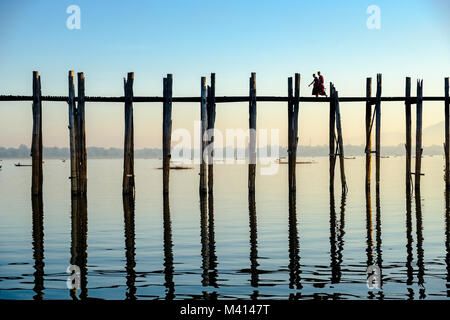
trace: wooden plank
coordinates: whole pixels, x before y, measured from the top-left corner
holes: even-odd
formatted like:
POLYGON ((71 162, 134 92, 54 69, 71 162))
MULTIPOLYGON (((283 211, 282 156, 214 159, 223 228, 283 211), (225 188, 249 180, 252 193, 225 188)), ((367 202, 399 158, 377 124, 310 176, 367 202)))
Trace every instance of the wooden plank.
POLYGON ((42 151, 42 114, 41 91, 40 75, 37 71, 33 71, 33 99, 32 110, 33 118, 32 141, 31 151, 32 161, 32 185, 31 190, 33 195, 38 195, 42 193, 43 176, 42 167, 42 162, 43 158, 42 151))
POLYGON ((336 119, 335 121, 336 113, 334 99, 334 86, 330 81, 330 93, 329 116, 329 165, 330 187, 330 192, 334 192, 334 187, 335 165, 336 160, 335 149, 335 127, 336 119))
POLYGON ((417 92, 416 115, 416 155, 415 178, 415 183, 416 197, 420 191, 421 166, 422 152, 423 151, 422 146, 422 102, 423 84, 423 80, 417 80, 417 92))
POLYGON ((382 82, 382 75, 377 73, 377 90, 376 94, 375 113, 375 119, 376 123, 375 124, 376 128, 375 137, 376 143, 375 141, 376 147, 376 188, 379 189, 380 175, 381 152, 381 104, 382 82))
POLYGON ((340 171, 341 179, 342 193, 347 193, 346 174, 345 176, 344 161, 345 157, 344 152, 344 146, 342 133, 342 129, 340 111, 338 92, 338 91, 334 90, 334 101, 336 113, 336 123, 337 139, 339 150, 339 155, 340 171))
POLYGON ((70 150, 71 174, 71 190, 72 194, 78 194, 80 190, 79 187, 79 163, 77 153, 77 114, 75 99, 74 71, 70 70, 68 75, 69 87, 68 111, 69 113, 69 128, 70 150))
POLYGON ((126 100, 125 98, 124 113, 125 117, 124 148, 124 157, 123 180, 123 194, 128 195, 135 195, 134 164, 134 131, 133 108, 133 94, 134 72, 129 72, 126 80, 124 77, 124 89, 126 100))
POLYGON ((209 149, 208 166, 208 193, 212 194, 213 190, 214 170, 213 166, 214 150, 213 152, 214 146, 214 134, 213 134, 215 123, 216 110, 215 87, 215 73, 211 73, 211 84, 208 88, 208 106, 207 110, 208 126, 208 132, 209 136, 208 137, 209 145, 210 151, 209 149))
POLYGON ((371 136, 372 116, 372 105, 370 101, 372 93, 372 78, 366 78, 366 96, 367 100, 366 103, 365 120, 366 140, 365 155, 366 153, 366 188, 369 187, 371 180, 371 175, 372 141, 371 136))
POLYGON ((412 149, 411 144, 411 104, 409 100, 411 93, 411 78, 407 76, 406 80, 405 91, 405 115, 406 141, 405 145, 406 153, 406 166, 405 185, 408 192, 411 190, 411 153, 412 149))
POLYGON ((77 107, 78 135, 78 149, 79 171, 79 185, 81 194, 86 194, 87 190, 87 155, 86 142, 85 119, 85 78, 83 73, 77 73, 78 80, 78 98, 77 107))
POLYGON ((201 125, 200 158, 200 184, 199 190, 201 194, 207 193, 206 168, 206 162, 204 156, 204 152, 206 148, 207 142, 205 140, 205 136, 208 124, 207 119, 207 92, 206 77, 201 77, 201 100, 200 107, 201 125))
POLYGON ((257 116, 256 93, 256 73, 252 73, 250 78, 249 89, 249 94, 250 98, 249 105, 249 158, 248 181, 248 191, 251 193, 255 192, 255 183, 256 161, 256 122, 257 116))
POLYGON ((163 116, 163 190, 164 194, 169 192, 169 180, 171 152, 171 142, 172 120, 172 96, 173 74, 167 74, 167 78, 165 78, 164 83, 164 93, 163 116))
POLYGON ((450 190, 450 108, 449 103, 450 105, 449 94, 449 77, 445 78, 445 175, 446 187, 447 191, 450 190))

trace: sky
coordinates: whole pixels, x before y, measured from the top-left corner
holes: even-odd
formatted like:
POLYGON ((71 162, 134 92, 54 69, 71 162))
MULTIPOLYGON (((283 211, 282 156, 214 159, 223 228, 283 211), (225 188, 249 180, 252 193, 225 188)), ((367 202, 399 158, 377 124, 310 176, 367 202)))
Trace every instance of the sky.
MULTIPOLYGON (((340 96, 365 96, 366 77, 376 78, 377 73, 383 73, 383 96, 404 96, 405 77, 411 76, 415 95, 415 79, 424 79, 424 96, 440 96, 444 95, 444 77, 450 76, 450 0, 355 1, 246 0, 208 1, 199 0, 183 1, 138 0, 120 1, 42 1, 0 0, 0 94, 32 95, 32 70, 40 71, 43 95, 68 95, 67 75, 69 70, 86 73, 86 95, 123 96, 123 78, 130 70, 135 73, 134 94, 144 96, 162 95, 162 79, 168 73, 174 74, 174 96, 198 96, 200 92, 200 77, 216 72, 216 95, 247 95, 250 72, 257 72, 257 94, 287 96, 287 78, 297 72, 301 74, 301 96, 310 96, 312 75, 319 70, 324 74, 326 83, 333 82, 340 96), (80 29, 68 29, 65 22, 72 14, 65 12, 71 4, 80 7, 80 29), (380 29, 369 29, 367 8, 374 4, 380 8, 380 29)), ((124 114, 123 104, 88 103, 86 117, 87 146, 123 147, 124 114)), ((0 102, 0 146, 12 147, 31 143, 31 102, 0 102)), ((161 147, 162 103, 134 103, 135 148, 161 147)), ((299 118, 299 144, 323 145, 328 143, 328 103, 301 103, 299 118)), ((43 102, 43 142, 45 146, 69 146, 67 103, 43 102)), ((382 103, 382 145, 404 144, 404 108, 402 103, 382 103)), ((341 103, 344 144, 364 144, 364 103, 341 103)), ((258 103, 257 128, 279 129, 280 145, 287 144, 287 109, 285 103, 258 103)), ((216 129, 248 129, 248 103, 217 104, 216 129)), ((185 129, 191 132, 200 116, 199 104, 173 103, 173 130, 185 129)), ((443 103, 425 102, 423 120, 425 128, 443 121, 443 103)), ((444 136, 426 140, 426 144, 442 144, 444 136)))

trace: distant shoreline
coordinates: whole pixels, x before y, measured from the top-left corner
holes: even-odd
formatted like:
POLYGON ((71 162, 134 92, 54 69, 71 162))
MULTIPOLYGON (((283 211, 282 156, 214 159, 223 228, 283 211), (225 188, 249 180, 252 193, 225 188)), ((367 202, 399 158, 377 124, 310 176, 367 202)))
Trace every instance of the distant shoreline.
MULTIPOLYGON (((123 159, 123 149, 118 148, 88 147, 87 153, 88 159, 123 159)), ((0 159, 30 159, 30 148, 24 145, 22 145, 17 148, 10 148, 0 147, 0 159)), ((300 145, 297 153, 299 157, 327 157, 329 154, 329 148, 327 145, 317 146, 304 146, 300 145)), ((44 159, 70 159, 69 148, 47 147, 43 147, 43 155, 44 159)), ((135 159, 160 159, 162 156, 162 150, 158 148, 144 148, 142 149, 135 149, 135 159)), ((405 148, 402 144, 395 146, 386 146, 381 148, 381 154, 384 156, 405 156, 405 148)), ((364 146, 346 145, 344 149, 346 157, 365 156, 364 146)), ((443 146, 433 145, 423 147, 423 155, 444 155, 444 151, 443 146)), ((286 147, 280 147, 278 157, 287 157, 286 147)), ((216 149, 216 155, 220 155, 220 149, 216 149)), ((246 150, 241 149, 240 152, 247 154, 246 150)), ((270 147, 267 147, 266 152, 270 153, 270 147)), ((223 150, 224 158, 227 150, 223 150)), ((234 155, 238 151, 234 148, 234 155)), ((190 150, 191 155, 195 150, 190 150)), ((266 156, 270 157, 270 154, 266 156)))

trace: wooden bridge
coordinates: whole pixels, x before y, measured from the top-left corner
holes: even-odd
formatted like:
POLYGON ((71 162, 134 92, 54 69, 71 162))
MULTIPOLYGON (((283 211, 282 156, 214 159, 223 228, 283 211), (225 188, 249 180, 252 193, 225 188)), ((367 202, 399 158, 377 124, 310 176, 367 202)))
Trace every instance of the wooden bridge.
MULTIPOLYGON (((41 195, 43 178, 42 167, 42 101, 68 102, 71 166, 71 189, 73 195, 85 195, 87 191, 87 168, 85 118, 85 102, 124 102, 125 112, 124 164, 123 173, 123 194, 134 195, 135 191, 134 174, 134 135, 133 104, 141 102, 163 103, 163 192, 167 195, 169 188, 170 158, 172 123, 172 102, 200 103, 201 125, 201 155, 208 148, 214 148, 214 128, 217 103, 249 102, 249 129, 256 130, 257 118, 257 102, 286 102, 288 109, 288 179, 290 193, 296 190, 295 174, 298 139, 298 117, 301 102, 329 102, 329 151, 330 173, 330 191, 334 190, 335 163, 339 156, 342 193, 347 193, 344 164, 344 146, 339 102, 366 102, 365 124, 366 132, 366 191, 370 190, 372 153, 375 153, 376 187, 378 192, 380 179, 381 113, 381 102, 401 101, 405 103, 405 147, 406 151, 405 178, 406 189, 411 191, 413 174, 416 193, 420 191, 422 144, 422 118, 424 101, 443 101, 445 109, 445 130, 444 134, 445 176, 446 189, 450 191, 450 135, 449 78, 445 78, 444 96, 423 97, 423 81, 417 81, 416 97, 411 95, 411 78, 405 78, 405 95, 398 97, 382 97, 382 74, 377 74, 376 93, 372 97, 372 79, 367 77, 365 97, 340 97, 334 85, 330 82, 330 97, 300 97, 300 73, 288 78, 288 96, 264 96, 256 94, 256 74, 252 73, 249 79, 249 96, 215 96, 215 73, 210 74, 210 82, 208 86, 206 77, 202 77, 200 83, 200 96, 192 97, 173 97, 173 75, 169 74, 163 80, 163 96, 133 96, 134 73, 130 72, 124 80, 124 95, 112 97, 85 96, 85 78, 83 73, 77 73, 77 95, 75 95, 74 71, 69 71, 68 80, 69 96, 46 96, 41 94, 41 79, 38 71, 33 71, 33 92, 32 96, 14 95, 0 95, 0 101, 32 101, 33 127, 31 155, 32 159, 32 195, 41 195), (412 153, 411 107, 414 103, 416 107, 416 160, 414 173, 411 164, 412 153), (375 149, 372 148, 373 131, 375 131, 375 149)), ((199 189, 200 194, 211 193, 213 189, 213 153, 211 150, 208 159, 201 158, 199 189)), ((255 193, 256 151, 256 136, 250 133, 249 150, 248 189, 250 194, 255 193)))

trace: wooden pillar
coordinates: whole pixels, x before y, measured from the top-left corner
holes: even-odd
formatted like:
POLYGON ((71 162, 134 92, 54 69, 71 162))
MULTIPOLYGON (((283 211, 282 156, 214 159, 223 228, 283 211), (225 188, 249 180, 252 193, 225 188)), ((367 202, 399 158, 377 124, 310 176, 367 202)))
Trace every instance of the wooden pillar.
POLYGON ((372 104, 371 100, 372 90, 372 78, 366 78, 366 99, 367 97, 366 104, 365 119, 366 139, 366 145, 365 149, 366 159, 366 188, 368 188, 370 184, 371 180, 371 171, 372 141, 371 137, 372 121, 372 104))
POLYGON ((42 114, 41 91, 41 87, 40 76, 38 72, 34 70, 33 75, 33 102, 32 107, 33 121, 31 154, 32 158, 32 195, 38 195, 42 193, 43 176, 42 169, 42 161, 43 157, 42 152, 42 114))
POLYGON ((336 121, 337 141, 339 150, 338 154, 339 154, 340 171, 341 179, 342 193, 346 193, 347 191, 346 176, 345 177, 344 162, 345 157, 344 154, 344 147, 342 134, 342 130, 340 112, 339 100, 338 95, 338 91, 334 90, 334 95, 333 97, 335 106, 336 114, 336 121))
POLYGON ((77 127, 79 132, 77 133, 78 139, 78 146, 79 176, 79 186, 81 194, 86 194, 87 190, 87 159, 86 142, 85 119, 85 78, 83 73, 78 73, 78 92, 77 115, 77 127))
POLYGON ((215 92, 215 73, 211 73, 211 84, 208 88, 208 106, 207 110, 208 126, 208 139, 209 143, 208 162, 208 192, 212 194, 213 190, 213 173, 214 141, 214 135, 213 130, 214 132, 215 118, 216 113, 215 92))
POLYGON ((329 164, 330 186, 330 192, 334 192, 334 182, 335 164, 336 160, 335 149, 335 139, 336 141, 335 132, 335 124, 336 122, 335 117, 336 113, 334 100, 333 95, 334 97, 334 87, 332 83, 330 83, 330 93, 329 128, 329 164))
POLYGON ((445 173, 446 189, 450 191, 450 110, 449 85, 449 77, 445 78, 445 173))
POLYGON ((380 175, 380 168, 381 152, 380 154, 381 148, 381 103, 382 81, 382 75, 377 73, 377 83, 376 102, 375 109, 376 131, 375 135, 376 145, 376 188, 379 189, 380 175))
POLYGON ((416 114, 416 156, 415 179, 415 185, 416 197, 418 194, 418 190, 420 190, 421 167, 422 151, 422 108, 423 102, 422 104, 423 88, 423 80, 417 80, 417 91, 416 114))
POLYGON ((208 124, 207 119, 207 94, 206 77, 201 77, 201 102, 200 106, 201 122, 201 130, 200 153, 200 184, 199 190, 201 194, 205 194, 207 192, 206 169, 206 162, 204 158, 204 152, 206 148, 205 134, 207 129, 208 124))
POLYGON ((173 74, 167 74, 167 76, 164 80, 164 92, 163 115, 163 192, 168 194, 169 190, 169 180, 171 152, 171 142, 172 120, 172 100, 173 74))
POLYGON ((125 104, 124 108, 125 120, 124 147, 124 157, 123 180, 123 194, 134 195, 135 191, 134 170, 134 131, 133 108, 133 94, 134 72, 129 72, 126 80, 124 77, 124 84, 125 104))
POLYGON ((288 177, 289 191, 292 192, 295 190, 293 176, 293 166, 295 166, 293 155, 293 149, 292 151, 293 142, 292 144, 293 138, 293 80, 291 76, 288 79, 288 177))
POLYGON ((296 191, 296 163, 297 157, 298 135, 298 117, 299 109, 300 87, 300 74, 296 72, 294 79, 294 99, 292 103, 292 137, 291 141, 292 145, 291 149, 292 151, 291 155, 292 159, 291 158, 292 174, 292 191, 296 191))
POLYGON ((80 192, 79 183, 79 161, 77 151, 77 143, 78 139, 77 135, 79 131, 77 128, 78 127, 77 120, 77 111, 75 99, 74 71, 69 71, 68 79, 69 81, 69 93, 68 97, 69 119, 69 130, 70 146, 71 178, 71 190, 72 194, 77 194, 80 192))
POLYGON ((257 156, 256 155, 256 121, 257 117, 256 96, 256 73, 252 73, 250 78, 249 89, 249 152, 248 185, 248 189, 249 193, 255 192, 255 177, 257 156))
POLYGON ((405 113, 406 141, 405 147, 406 151, 406 167, 405 182, 407 192, 411 191, 411 99, 410 101, 411 95, 411 78, 407 76, 406 80, 405 91, 405 113))

